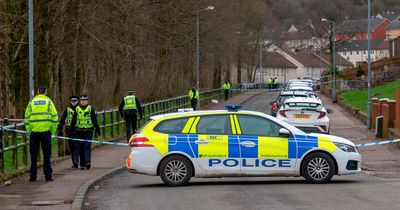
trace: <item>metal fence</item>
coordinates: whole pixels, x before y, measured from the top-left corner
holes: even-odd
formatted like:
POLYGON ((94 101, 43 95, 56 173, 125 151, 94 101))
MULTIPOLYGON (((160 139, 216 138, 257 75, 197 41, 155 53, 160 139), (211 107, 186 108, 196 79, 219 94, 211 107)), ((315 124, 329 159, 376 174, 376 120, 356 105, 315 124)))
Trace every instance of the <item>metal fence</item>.
MULTIPOLYGON (((0 120, 0 176, 6 174, 11 174, 24 169, 28 166, 29 155, 28 157, 29 142, 25 133, 5 130, 6 129, 13 129, 21 131, 25 130, 24 124, 21 119, 18 120, 5 118, 0 120)), ((124 121, 120 116, 117 108, 106 110, 96 112, 101 131, 100 132, 100 136, 94 138, 104 141, 110 141, 123 138, 125 135, 125 128, 124 121)), ((164 114, 174 112, 181 108, 185 108, 190 107, 190 99, 185 95, 177 97, 153 102, 142 105, 143 113, 143 119, 138 121, 139 126, 143 125, 152 116, 160 114, 164 114)), ((211 99, 220 99, 223 95, 223 91, 220 89, 214 89, 200 92, 200 102, 202 106, 206 105, 211 102, 211 99)), ((53 138, 52 141, 52 156, 62 157, 66 156, 66 141, 61 139, 53 138)), ((232 88, 236 88, 234 92, 235 93, 239 91, 236 86, 232 88)), ((39 163, 41 159, 39 152, 39 163)))

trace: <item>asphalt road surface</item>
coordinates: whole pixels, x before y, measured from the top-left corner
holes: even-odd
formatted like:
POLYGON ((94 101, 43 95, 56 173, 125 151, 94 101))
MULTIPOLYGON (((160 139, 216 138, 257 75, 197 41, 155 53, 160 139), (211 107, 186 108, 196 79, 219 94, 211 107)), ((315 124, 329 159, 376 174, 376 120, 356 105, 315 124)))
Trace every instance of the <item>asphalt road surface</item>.
MULTIPOLYGON (((132 174, 125 172, 96 185, 89 193, 84 205, 84 209, 161 209, 165 210, 172 209, 251 209, 369 209, 400 209, 398 198, 400 194, 400 181, 394 176, 389 179, 383 179, 376 176, 371 176, 367 171, 357 175, 343 176, 335 176, 330 184, 316 185, 306 183, 302 177, 258 178, 223 178, 207 179, 193 178, 188 186, 173 188, 164 186, 160 178, 149 176, 132 174)), ((244 109, 269 113, 270 106, 268 102, 277 96, 273 93, 267 93, 256 96, 244 104, 244 109)), ((341 125, 331 128, 331 134, 343 135, 347 138, 358 138, 351 130, 356 130, 350 127, 346 133, 341 125)))

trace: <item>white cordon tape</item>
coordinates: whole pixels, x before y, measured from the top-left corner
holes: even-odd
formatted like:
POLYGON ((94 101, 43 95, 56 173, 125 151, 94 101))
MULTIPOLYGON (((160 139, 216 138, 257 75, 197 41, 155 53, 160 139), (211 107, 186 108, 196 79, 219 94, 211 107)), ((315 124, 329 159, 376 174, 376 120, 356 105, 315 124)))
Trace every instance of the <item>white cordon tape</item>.
POLYGON ((369 143, 359 144, 355 145, 358 147, 365 147, 379 145, 387 144, 392 143, 400 142, 400 139, 394 139, 394 140, 378 141, 373 142, 369 143))
MULTIPOLYGON (((96 143, 97 144, 109 145, 122 146, 127 147, 130 145, 127 143, 111 142, 105 141, 89 140, 85 139, 71 138, 60 136, 56 136, 52 135, 52 138, 56 138, 66 140, 86 142, 96 143)), ((13 129, 5 128, 1 128, 8 131, 12 131, 13 132, 26 134, 27 132, 25 131, 13 129)))
MULTIPOLYGON (((65 140, 71 140, 76 141, 89 142, 93 143, 110 145, 123 146, 129 146, 129 144, 128 143, 110 142, 93 140, 79 139, 75 138, 71 138, 60 136, 52 136, 52 138, 57 138, 65 140)), ((379 145, 387 144, 392 143, 400 142, 400 139, 392 139, 394 140, 378 141, 368 143, 358 144, 355 146, 360 147, 365 147, 379 145)), ((1 128, 8 131, 12 131, 18 133, 28 133, 25 131, 20 130, 5 128, 1 128)))

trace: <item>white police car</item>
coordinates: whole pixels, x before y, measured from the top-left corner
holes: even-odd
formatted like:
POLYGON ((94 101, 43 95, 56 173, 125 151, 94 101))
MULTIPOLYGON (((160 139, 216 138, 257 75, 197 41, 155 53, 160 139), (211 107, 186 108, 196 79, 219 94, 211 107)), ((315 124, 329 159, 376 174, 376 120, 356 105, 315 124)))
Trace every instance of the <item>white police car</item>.
MULTIPOLYGON (((130 140, 131 152, 126 161, 126 166, 129 172, 156 176, 160 176, 164 183, 169 186, 176 186, 185 185, 193 177, 225 177, 248 176, 302 176, 312 183, 325 183, 330 181, 333 175, 353 174, 361 171, 361 156, 357 151, 355 145, 350 141, 340 137, 321 134, 306 134, 295 127, 273 117, 259 112, 249 111, 238 111, 233 109, 229 111, 199 111, 167 114, 155 116, 136 134, 132 136, 130 140)), ((228 108, 238 108, 233 105, 228 108)))

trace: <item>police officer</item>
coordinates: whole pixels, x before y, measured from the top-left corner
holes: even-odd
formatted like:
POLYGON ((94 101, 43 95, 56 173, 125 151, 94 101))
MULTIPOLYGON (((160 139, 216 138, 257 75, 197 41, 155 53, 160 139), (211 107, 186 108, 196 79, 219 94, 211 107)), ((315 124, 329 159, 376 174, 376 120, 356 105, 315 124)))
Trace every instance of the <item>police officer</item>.
POLYGON ((193 87, 191 90, 190 89, 188 94, 191 104, 191 108, 192 106, 193 110, 196 110, 198 99, 199 101, 199 91, 195 89, 197 88, 193 87))
POLYGON ((279 85, 279 79, 278 81, 277 77, 275 77, 274 84, 275 89, 278 89, 279 85))
MULTIPOLYGON (((98 136, 100 133, 100 129, 97 121, 97 117, 94 109, 88 103, 88 96, 84 94, 80 96, 80 103, 77 107, 72 119, 71 126, 73 130, 75 129, 76 138, 81 139, 91 140, 93 137, 93 132, 94 130, 98 136)), ((73 150, 75 156, 80 156, 80 169, 85 171, 85 167, 88 171, 91 166, 91 142, 86 142, 80 141, 76 143, 75 142, 75 146, 73 150)))
POLYGON ((30 177, 29 182, 35 182, 37 178, 37 159, 39 151, 39 147, 41 144, 43 155, 43 171, 45 176, 46 182, 50 182, 54 180, 53 179, 51 164, 51 134, 56 132, 57 128, 58 116, 57 111, 53 103, 50 98, 46 96, 47 94, 47 88, 42 86, 38 88, 38 93, 29 103, 25 111, 25 125, 28 135, 30 135, 30 154, 31 158, 30 177))
POLYGON ((225 101, 228 100, 230 90, 231 86, 229 82, 226 81, 223 86, 224 93, 225 99, 225 101))
MULTIPOLYGON (((72 96, 68 99, 70 100, 70 105, 66 108, 62 114, 59 124, 58 129, 58 135, 61 136, 63 135, 63 128, 64 124, 66 125, 67 137, 70 138, 76 138, 74 130, 71 127, 71 122, 77 106, 79 102, 77 96, 72 96)), ((72 162, 73 163, 72 168, 78 168, 79 160, 79 155, 76 154, 78 153, 74 153, 75 144, 79 143, 70 139, 68 142, 68 148, 71 156, 72 162)))
POLYGON ((132 90, 128 90, 128 95, 124 97, 124 99, 120 102, 119 107, 119 111, 121 115, 124 119, 125 120, 126 134, 127 141, 129 141, 131 135, 136 133, 137 125, 137 113, 141 114, 140 115, 140 119, 144 118, 143 117, 142 109, 140 103, 139 99, 134 95, 134 91, 132 90))
POLYGON ((272 82, 273 82, 271 78, 269 78, 267 82, 268 88, 270 91, 272 88, 272 82))

